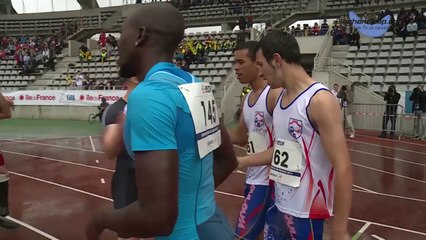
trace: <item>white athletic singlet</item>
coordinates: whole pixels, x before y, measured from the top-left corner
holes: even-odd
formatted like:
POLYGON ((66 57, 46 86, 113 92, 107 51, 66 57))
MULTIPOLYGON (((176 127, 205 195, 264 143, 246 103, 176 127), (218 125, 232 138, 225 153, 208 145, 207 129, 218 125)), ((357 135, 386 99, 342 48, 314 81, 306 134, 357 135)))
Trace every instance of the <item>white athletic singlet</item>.
MULTIPOLYGON (((243 117, 248 130, 249 137, 247 147, 247 154, 262 152, 273 146, 272 123, 273 122, 272 117, 267 108, 267 100, 270 90, 270 86, 266 86, 262 91, 260 95, 253 105, 249 105, 249 98, 252 92, 249 93, 246 98, 243 109, 243 117)), ((262 166, 248 167, 246 174, 246 184, 255 185, 269 185, 269 180, 270 166, 262 166)))
POLYGON ((303 218, 323 219, 331 216, 333 209, 334 187, 333 177, 334 173, 333 167, 326 154, 318 133, 311 124, 307 111, 311 98, 319 91, 328 90, 328 88, 320 83, 314 83, 297 97, 288 107, 283 108, 281 103, 283 95, 281 95, 273 113, 275 118, 273 122, 275 131, 274 156, 271 171, 271 178, 276 173, 275 169, 279 168, 279 172, 283 173, 279 181, 275 180, 275 199, 277 208, 282 212, 296 217, 303 218))

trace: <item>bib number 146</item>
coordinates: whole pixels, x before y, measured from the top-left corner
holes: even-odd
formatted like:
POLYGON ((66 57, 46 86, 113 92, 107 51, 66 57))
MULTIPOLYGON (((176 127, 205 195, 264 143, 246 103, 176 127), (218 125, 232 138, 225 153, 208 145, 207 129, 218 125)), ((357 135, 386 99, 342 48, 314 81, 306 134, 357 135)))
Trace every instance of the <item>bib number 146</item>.
POLYGON ((216 107, 215 100, 208 100, 204 101, 201 101, 200 103, 203 109, 204 115, 204 121, 206 127, 208 124, 208 123, 212 125, 216 123, 217 119, 216 118, 216 107))

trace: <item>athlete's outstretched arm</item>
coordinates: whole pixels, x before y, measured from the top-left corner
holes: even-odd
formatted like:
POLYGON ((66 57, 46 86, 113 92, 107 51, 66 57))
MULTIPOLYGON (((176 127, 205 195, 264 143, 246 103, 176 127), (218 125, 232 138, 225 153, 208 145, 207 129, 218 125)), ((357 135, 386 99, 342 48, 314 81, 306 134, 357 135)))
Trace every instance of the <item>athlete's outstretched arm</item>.
POLYGON ((231 142, 233 143, 231 144, 236 144, 242 146, 242 145, 246 145, 248 141, 248 130, 246 125, 244 121, 244 114, 243 116, 244 105, 245 99, 247 95, 246 95, 243 100, 242 103, 241 112, 238 124, 236 128, 232 129, 228 129, 231 142))
POLYGON ((239 167, 241 168, 253 166, 257 166, 270 165, 272 161, 273 154, 274 148, 272 147, 262 152, 256 153, 253 154, 240 157, 237 157, 239 167))
POLYGON ((215 187, 219 186, 232 172, 238 166, 237 161, 232 143, 228 132, 224 126, 222 122, 220 123, 221 139, 222 143, 220 147, 214 151, 214 173, 215 187))
POLYGON ((11 118, 11 109, 9 103, 1 93, 0 94, 0 119, 4 119, 11 118))
POLYGON ((334 168, 335 180, 334 214, 332 235, 334 240, 341 239, 347 239, 347 231, 348 219, 351 207, 352 191, 352 168, 342 124, 339 105, 335 100, 335 97, 329 91, 319 91, 312 99, 308 109, 310 118, 318 131, 326 153, 334 168))

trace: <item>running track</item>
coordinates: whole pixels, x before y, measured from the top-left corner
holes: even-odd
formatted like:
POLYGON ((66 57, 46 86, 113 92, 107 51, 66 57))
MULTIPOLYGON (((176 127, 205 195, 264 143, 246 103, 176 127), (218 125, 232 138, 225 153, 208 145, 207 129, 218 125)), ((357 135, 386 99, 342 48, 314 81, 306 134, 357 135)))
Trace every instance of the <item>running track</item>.
MULTIPOLYGON (((16 230, 7 230, 0 227, 0 240, 77 239, 84 239, 84 226, 90 215, 97 209, 111 204, 110 183, 114 167, 114 162, 106 158, 101 149, 98 137, 81 137, 75 138, 40 139, 27 141, 23 140, 0 140, 0 148, 3 152, 11 175, 10 200, 11 220, 19 222, 22 226, 16 230)), ((400 142, 359 134, 355 140, 348 140, 353 163, 355 176, 350 226, 350 234, 361 239, 382 239, 409 240, 426 239, 426 144, 421 142, 400 142)), ((245 177, 243 171, 235 171, 217 190, 217 202, 224 210, 234 226, 241 205, 245 177)), ((105 231, 101 239, 116 239, 116 234, 105 231)), ((327 222, 324 239, 328 239, 329 224, 327 222)), ((244 154, 244 150, 236 147, 237 154, 244 154)))

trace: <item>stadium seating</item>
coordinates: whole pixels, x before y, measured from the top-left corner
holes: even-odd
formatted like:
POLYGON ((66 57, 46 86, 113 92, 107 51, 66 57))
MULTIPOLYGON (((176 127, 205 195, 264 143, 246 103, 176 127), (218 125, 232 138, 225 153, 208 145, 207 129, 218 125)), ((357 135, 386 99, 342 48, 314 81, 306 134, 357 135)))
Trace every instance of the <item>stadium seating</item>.
POLYGON ((379 83, 383 82, 387 84, 394 84, 406 86, 408 85, 410 89, 414 88, 417 84, 426 82, 425 66, 426 34, 420 35, 416 38, 412 36, 407 37, 404 42, 403 37, 394 36, 393 32, 388 32, 383 38, 373 38, 363 42, 359 51, 356 46, 351 46, 345 60, 344 64, 352 67, 352 73, 350 77, 352 81, 364 80, 361 76, 361 72, 372 77, 374 83, 379 83))

